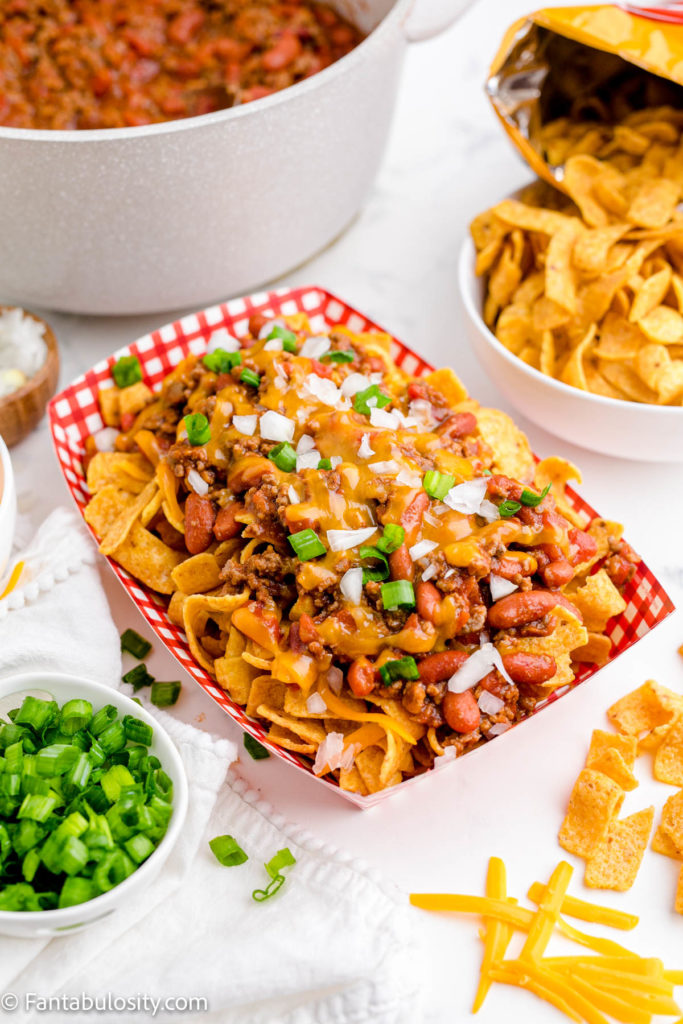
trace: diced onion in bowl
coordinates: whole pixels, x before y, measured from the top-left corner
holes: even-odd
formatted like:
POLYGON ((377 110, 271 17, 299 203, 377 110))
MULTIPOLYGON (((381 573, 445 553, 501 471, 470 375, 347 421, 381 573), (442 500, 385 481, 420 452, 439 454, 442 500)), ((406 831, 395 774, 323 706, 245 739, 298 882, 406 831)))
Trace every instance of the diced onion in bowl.
POLYGON ((518 586, 510 581, 491 572, 490 577, 490 590, 492 602, 495 602, 517 590, 518 586))
POLYGON ((190 469, 185 479, 194 492, 200 496, 207 496, 209 489, 209 485, 200 475, 195 469, 190 469))
POLYGON ((293 438, 295 429, 295 425, 294 421, 274 411, 270 410, 261 416, 259 425, 262 438, 279 442, 291 442, 293 438))
POLYGON ((255 433, 258 422, 258 415, 254 414, 252 415, 237 415, 233 416, 232 423, 235 428, 242 434, 246 436, 251 436, 255 433))
POLYGON ((114 450, 116 440, 119 435, 119 431, 112 427, 105 427, 93 434, 93 440, 98 451, 101 452, 110 452, 114 450))
POLYGON ((505 669, 499 651, 490 643, 484 643, 468 657, 467 661, 450 678, 447 685, 450 692, 460 693, 472 688, 491 671, 496 668, 508 682, 512 681, 505 669))
POLYGON ((340 590, 343 596, 354 605, 359 605, 361 601, 363 582, 362 584, 363 570, 359 566, 346 571, 342 577, 340 583, 340 590))
POLYGON ((427 540, 425 539, 412 546, 409 550, 412 561, 417 561, 433 550, 438 547, 438 542, 427 540))
POLYGON ((335 552, 348 550, 364 543, 377 531, 375 526, 353 530, 339 529, 327 530, 327 539, 330 550, 335 552))
POLYGON ((321 694, 315 692, 309 696, 306 702, 306 707, 310 714, 322 714, 326 712, 327 706, 321 694))
POLYGON ((241 347, 239 340, 230 334, 226 328, 220 328, 212 333, 207 346, 207 353, 211 353, 218 349, 232 353, 239 351, 241 347))
POLYGON ((489 715, 495 715, 505 706, 505 702, 490 692, 483 690, 478 699, 478 704, 482 713, 489 715))

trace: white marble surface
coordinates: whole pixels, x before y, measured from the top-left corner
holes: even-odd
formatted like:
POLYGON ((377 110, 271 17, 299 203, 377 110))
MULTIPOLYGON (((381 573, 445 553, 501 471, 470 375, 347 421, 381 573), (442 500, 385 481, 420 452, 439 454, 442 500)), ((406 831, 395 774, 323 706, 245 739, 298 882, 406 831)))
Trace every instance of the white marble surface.
MULTIPOLYGON (((410 48, 388 152, 371 197, 355 223, 333 246, 278 284, 318 283, 335 291, 438 364, 451 363, 481 402, 504 405, 465 345, 456 285, 456 262, 459 245, 471 216, 523 183, 530 175, 499 128, 482 91, 487 67, 506 25, 529 8, 523 0, 482 0, 441 38, 410 48)), ((675 650, 683 640, 683 620, 677 615, 593 681, 525 726, 431 780, 363 815, 330 792, 275 761, 241 763, 241 772, 286 815, 376 864, 407 890, 482 891, 487 856, 497 852, 509 861, 512 886, 521 897, 532 878, 545 878, 562 853, 555 840, 566 797, 583 760, 591 729, 602 724, 602 710, 625 691, 651 675, 683 689, 683 665, 675 650)), ((624 520, 630 541, 656 569, 681 571, 683 552, 680 529, 683 483, 680 467, 613 460, 580 450, 524 422, 537 453, 560 453, 581 464, 585 495, 606 517, 624 520)), ((443 920, 415 912, 428 954, 423 967, 425 1008, 422 1021, 467 1020, 480 949, 475 921, 443 920)), ((666 956, 679 945, 682 923, 672 912, 674 863, 649 853, 634 890, 626 896, 600 894, 605 902, 642 911, 643 924, 631 943, 642 952, 666 956)), ((159 316, 104 320, 47 314, 61 343, 63 384, 104 356, 160 323, 159 316)), ((13 452, 25 529, 68 498, 43 424, 13 452)), ((522 992, 495 990, 480 1015, 483 1024, 500 1020, 547 1021, 556 1012, 522 992)), ((215 732, 238 738, 238 730, 187 676, 176 714, 215 732)), ((149 633, 113 576, 103 565, 102 576, 117 625, 149 633)), ((652 801, 660 806, 670 790, 647 781, 627 801, 634 810, 652 801)), ((157 641, 149 666, 158 678, 177 678, 181 671, 157 641)), ((581 866, 578 861, 574 891, 581 895, 581 866)))

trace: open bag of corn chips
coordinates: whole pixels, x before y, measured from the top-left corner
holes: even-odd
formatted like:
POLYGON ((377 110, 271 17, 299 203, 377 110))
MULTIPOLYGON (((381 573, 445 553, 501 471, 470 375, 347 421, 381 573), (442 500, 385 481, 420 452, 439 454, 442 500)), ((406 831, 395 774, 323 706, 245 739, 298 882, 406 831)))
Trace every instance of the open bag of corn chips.
POLYGON ((506 200, 476 218, 471 228, 477 252, 477 273, 487 277, 484 318, 503 345, 534 368, 569 385, 610 398, 662 405, 680 405, 683 400, 683 215, 679 208, 683 187, 683 24, 658 20, 611 5, 542 9, 510 27, 492 64, 487 91, 496 112, 515 146, 540 179, 518 197, 506 200))

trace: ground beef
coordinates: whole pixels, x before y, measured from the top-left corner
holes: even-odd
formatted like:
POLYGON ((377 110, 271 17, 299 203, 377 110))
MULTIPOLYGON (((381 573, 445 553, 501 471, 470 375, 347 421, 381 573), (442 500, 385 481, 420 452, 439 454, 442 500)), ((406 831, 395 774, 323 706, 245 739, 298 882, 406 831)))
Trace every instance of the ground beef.
POLYGON ((273 479, 266 477, 260 485, 247 491, 245 497, 245 510, 254 517, 254 522, 248 525, 243 532, 244 538, 257 538, 266 541, 281 550, 288 551, 287 537, 289 533, 284 513, 290 503, 287 494, 287 488, 280 485, 273 479))
POLYGON ((284 557, 279 553, 270 549, 264 552, 252 555, 243 563, 231 560, 226 563, 221 572, 221 577, 231 591, 241 592, 246 586, 258 602, 267 603, 271 600, 277 604, 292 605, 296 599, 295 573, 299 563, 295 557, 284 557))

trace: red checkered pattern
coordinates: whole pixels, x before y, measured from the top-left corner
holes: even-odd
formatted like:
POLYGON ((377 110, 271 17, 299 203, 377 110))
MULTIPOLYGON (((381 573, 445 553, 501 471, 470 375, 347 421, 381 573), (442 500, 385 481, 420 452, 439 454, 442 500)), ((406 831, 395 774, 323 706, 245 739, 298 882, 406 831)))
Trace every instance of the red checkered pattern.
MULTIPOLYGON (((173 322, 147 335, 98 364, 50 401, 49 418, 55 452, 70 491, 81 513, 89 500, 82 464, 86 437, 103 427, 98 401, 98 390, 112 386, 111 367, 122 355, 138 355, 146 383, 154 389, 184 356, 203 353, 214 330, 226 328, 235 335, 246 334, 249 316, 254 312, 275 316, 306 312, 315 331, 328 330, 333 324, 343 324, 356 332, 382 328, 328 292, 315 286, 290 290, 286 289, 235 299, 173 322)), ((174 657, 230 717, 278 757, 312 776, 311 762, 276 746, 268 739, 260 723, 249 718, 193 659, 184 631, 171 622, 166 611, 166 601, 132 577, 110 557, 108 563, 154 631, 174 657)), ((673 604, 647 567, 642 562, 625 595, 629 603, 623 614, 610 622, 608 633, 614 644, 612 659, 632 645, 673 610, 673 604)), ((393 338, 392 356, 406 372, 419 377, 433 368, 398 340, 393 338)), ((369 807, 391 795, 398 787, 365 797, 340 790, 332 779, 316 779, 320 784, 334 787, 344 798, 361 807, 369 807)), ((568 490, 575 507, 593 516, 597 514, 578 495, 568 490)), ((577 684, 597 672, 596 666, 582 666, 577 675, 577 684)), ((552 695, 546 703, 557 699, 571 687, 566 687, 552 695)), ((401 791, 426 776, 421 776, 400 785, 401 791)))

